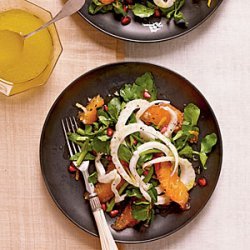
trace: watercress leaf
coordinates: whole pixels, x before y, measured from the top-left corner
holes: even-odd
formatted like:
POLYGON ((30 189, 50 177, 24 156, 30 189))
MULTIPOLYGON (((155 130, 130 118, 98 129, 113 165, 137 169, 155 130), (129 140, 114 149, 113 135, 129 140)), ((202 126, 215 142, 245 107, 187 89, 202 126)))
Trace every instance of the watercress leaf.
POLYGON ((206 154, 207 153, 203 153, 201 152, 199 156, 200 156, 200 160, 204 169, 206 169, 206 165, 205 167, 206 163, 206 162, 208 158, 206 154))
POLYGON ((123 88, 120 91, 120 95, 124 100, 125 102, 129 102, 128 101, 141 98, 140 87, 134 84, 125 84, 123 88))
POLYGON ((117 121, 119 114, 121 110, 121 103, 119 99, 120 98, 115 97, 113 98, 112 98, 110 102, 108 104, 108 112, 111 118, 115 121, 117 121))
POLYGON ((105 142, 111 139, 111 137, 107 135, 101 135, 97 137, 100 141, 105 142))
POLYGON ((115 1, 113 4, 113 8, 115 13, 119 15, 125 16, 128 14, 124 11, 122 3, 119 1, 115 1))
POLYGON ((83 144, 81 148, 81 151, 77 160, 76 161, 76 166, 80 166, 80 165, 84 159, 86 155, 90 149, 89 140, 86 140, 83 144))
POLYGON ((97 182, 97 172, 96 171, 92 173, 88 178, 88 182, 93 184, 94 186, 97 182))
POLYGON ((144 91, 146 90, 150 93, 151 97, 151 98, 147 100, 151 101, 156 100, 157 94, 157 92, 156 87, 153 81, 153 77, 151 73, 150 72, 146 72, 145 74, 141 76, 136 79, 135 83, 131 84, 125 84, 125 85, 120 91, 120 95, 124 100, 126 102, 136 99, 140 99, 144 98, 143 95, 144 91))
POLYGON ((182 137, 184 133, 183 130, 179 130, 173 138, 173 142, 174 141, 182 137))
POLYGON ((179 151, 179 155, 182 156, 189 158, 192 158, 193 154, 193 150, 192 147, 187 144, 183 149, 179 151))
POLYGON ((195 104, 191 103, 187 105, 184 109, 184 120, 188 122, 190 122, 188 123, 192 126, 198 125, 197 124, 200 114, 200 110, 195 104))
POLYGON ((82 136, 76 133, 68 133, 68 136, 69 140, 70 140, 75 143, 80 142, 82 142, 88 139, 88 136, 82 136))
POLYGON ((147 100, 152 101, 157 99, 157 90, 153 80, 153 76, 150 72, 146 72, 146 73, 136 79, 135 84, 141 88, 141 98, 143 98, 143 94, 146 89, 150 94, 152 96, 147 100))
POLYGON ((94 138, 92 142, 92 148, 95 152, 99 153, 103 153, 108 154, 110 153, 110 141, 102 141, 97 138, 94 138))
POLYGON ((153 203, 156 203, 157 201, 157 189, 156 191, 155 187, 152 186, 148 191, 148 195, 149 194, 151 198, 153 203))
POLYGON ((129 163, 132 156, 132 154, 128 147, 123 144, 121 144, 118 151, 118 156, 120 160, 123 160, 127 162, 128 163, 129 163))
POLYGON ((146 203, 148 204, 142 204, 144 203, 139 204, 134 203, 132 206, 132 215, 136 220, 141 221, 145 221, 150 218, 151 218, 151 208, 150 204, 146 203))
POLYGON ((217 142, 217 135, 214 133, 207 135, 202 139, 201 144, 201 153, 210 153, 212 149, 212 148, 217 142))
POLYGON ((154 8, 151 8, 141 4, 137 3, 134 3, 136 4, 132 7, 132 11, 134 15, 139 17, 142 18, 147 18, 153 15, 154 13, 154 8))
POLYGON ((111 120, 110 119, 105 117, 106 116, 100 116, 98 117, 100 122, 101 123, 106 126, 108 127, 110 123, 111 120))
POLYGON ((131 189, 129 191, 129 189, 126 191, 127 197, 135 197, 139 199, 141 199, 143 197, 139 189, 138 188, 135 188, 131 189))

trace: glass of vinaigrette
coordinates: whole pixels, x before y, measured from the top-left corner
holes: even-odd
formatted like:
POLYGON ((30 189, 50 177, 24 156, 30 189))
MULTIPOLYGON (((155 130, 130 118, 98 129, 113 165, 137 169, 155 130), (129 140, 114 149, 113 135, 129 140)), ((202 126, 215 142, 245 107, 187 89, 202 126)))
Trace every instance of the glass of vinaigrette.
POLYGON ((62 51, 62 47, 55 25, 51 25, 46 29, 39 32, 33 36, 23 40, 23 42, 19 47, 17 41, 15 41, 15 33, 22 34, 24 35, 38 28, 43 24, 53 18, 50 12, 36 5, 25 0, 7 0, 5 1, 0 1, 0 83, 0 92, 8 96, 16 94, 37 86, 45 84, 53 70, 59 58, 62 51))

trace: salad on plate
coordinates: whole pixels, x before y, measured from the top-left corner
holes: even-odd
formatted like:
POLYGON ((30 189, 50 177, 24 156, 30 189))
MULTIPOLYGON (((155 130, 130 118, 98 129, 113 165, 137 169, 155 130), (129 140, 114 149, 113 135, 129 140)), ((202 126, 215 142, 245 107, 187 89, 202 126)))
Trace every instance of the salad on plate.
MULTIPOLYGON (((206 170, 206 164, 209 155, 217 141, 217 136, 213 131, 201 139, 198 123, 200 115, 200 108, 193 103, 186 103, 183 110, 175 106, 168 100, 157 100, 157 89, 154 83, 153 76, 149 71, 137 78, 134 83, 126 84, 118 91, 109 96, 107 102, 99 94, 89 99, 86 107, 79 103, 75 104, 79 110, 78 116, 81 127, 77 129, 76 133, 68 133, 69 140, 81 146, 81 151, 69 159, 79 165, 84 161, 91 161, 95 168, 88 181, 95 185, 95 190, 101 202, 103 210, 116 219, 112 227, 118 231, 131 227, 148 227, 157 213, 162 210, 168 210, 172 205, 183 213, 190 208, 190 192, 196 185, 196 181, 201 186, 206 186, 207 181, 204 177, 197 180, 197 174, 206 170)), ((78 176, 80 172, 71 164, 68 170, 78 176)))
MULTIPOLYGON (((109 12, 113 12, 116 18, 119 19, 122 25, 128 25, 131 21, 131 16, 139 20, 147 20, 151 17, 158 18, 165 17, 169 21, 173 19, 175 24, 181 27, 187 27, 188 23, 185 18, 185 16, 181 10, 185 4, 186 0, 92 0, 88 8, 88 12, 93 15, 99 13, 104 14, 109 12)), ((210 8, 212 0, 207 0, 207 6, 210 8)), ((195 0, 194 3, 201 1, 199 0, 195 0)))

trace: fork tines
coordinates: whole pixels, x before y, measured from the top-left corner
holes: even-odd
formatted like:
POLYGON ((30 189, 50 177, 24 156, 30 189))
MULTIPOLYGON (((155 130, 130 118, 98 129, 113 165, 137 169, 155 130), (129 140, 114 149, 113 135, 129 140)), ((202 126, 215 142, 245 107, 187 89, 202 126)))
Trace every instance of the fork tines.
POLYGON ((61 121, 65 137, 70 154, 70 156, 72 156, 77 153, 81 151, 81 147, 78 145, 70 141, 68 137, 68 133, 75 133, 78 127, 77 122, 75 118, 76 117, 67 117, 61 120, 61 121))

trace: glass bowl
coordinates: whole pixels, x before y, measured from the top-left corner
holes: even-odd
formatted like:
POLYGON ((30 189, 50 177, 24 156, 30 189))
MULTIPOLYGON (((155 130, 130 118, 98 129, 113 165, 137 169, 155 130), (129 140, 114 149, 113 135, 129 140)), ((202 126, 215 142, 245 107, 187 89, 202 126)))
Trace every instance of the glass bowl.
MULTIPOLYGON (((51 37, 52 43, 52 51, 49 63, 43 69, 37 76, 31 78, 21 82, 9 81, 5 79, 2 79, 0 74, 0 92, 8 96, 16 94, 27 90, 31 88, 39 86, 45 84, 49 78, 62 52, 62 47, 57 30, 56 29, 55 25, 51 25, 47 28, 51 37)), ((52 14, 49 11, 26 0, 8 0, 6 1, 0 1, 0 13, 10 10, 18 9, 23 10, 39 18, 44 22, 48 22, 52 18, 52 14)))

